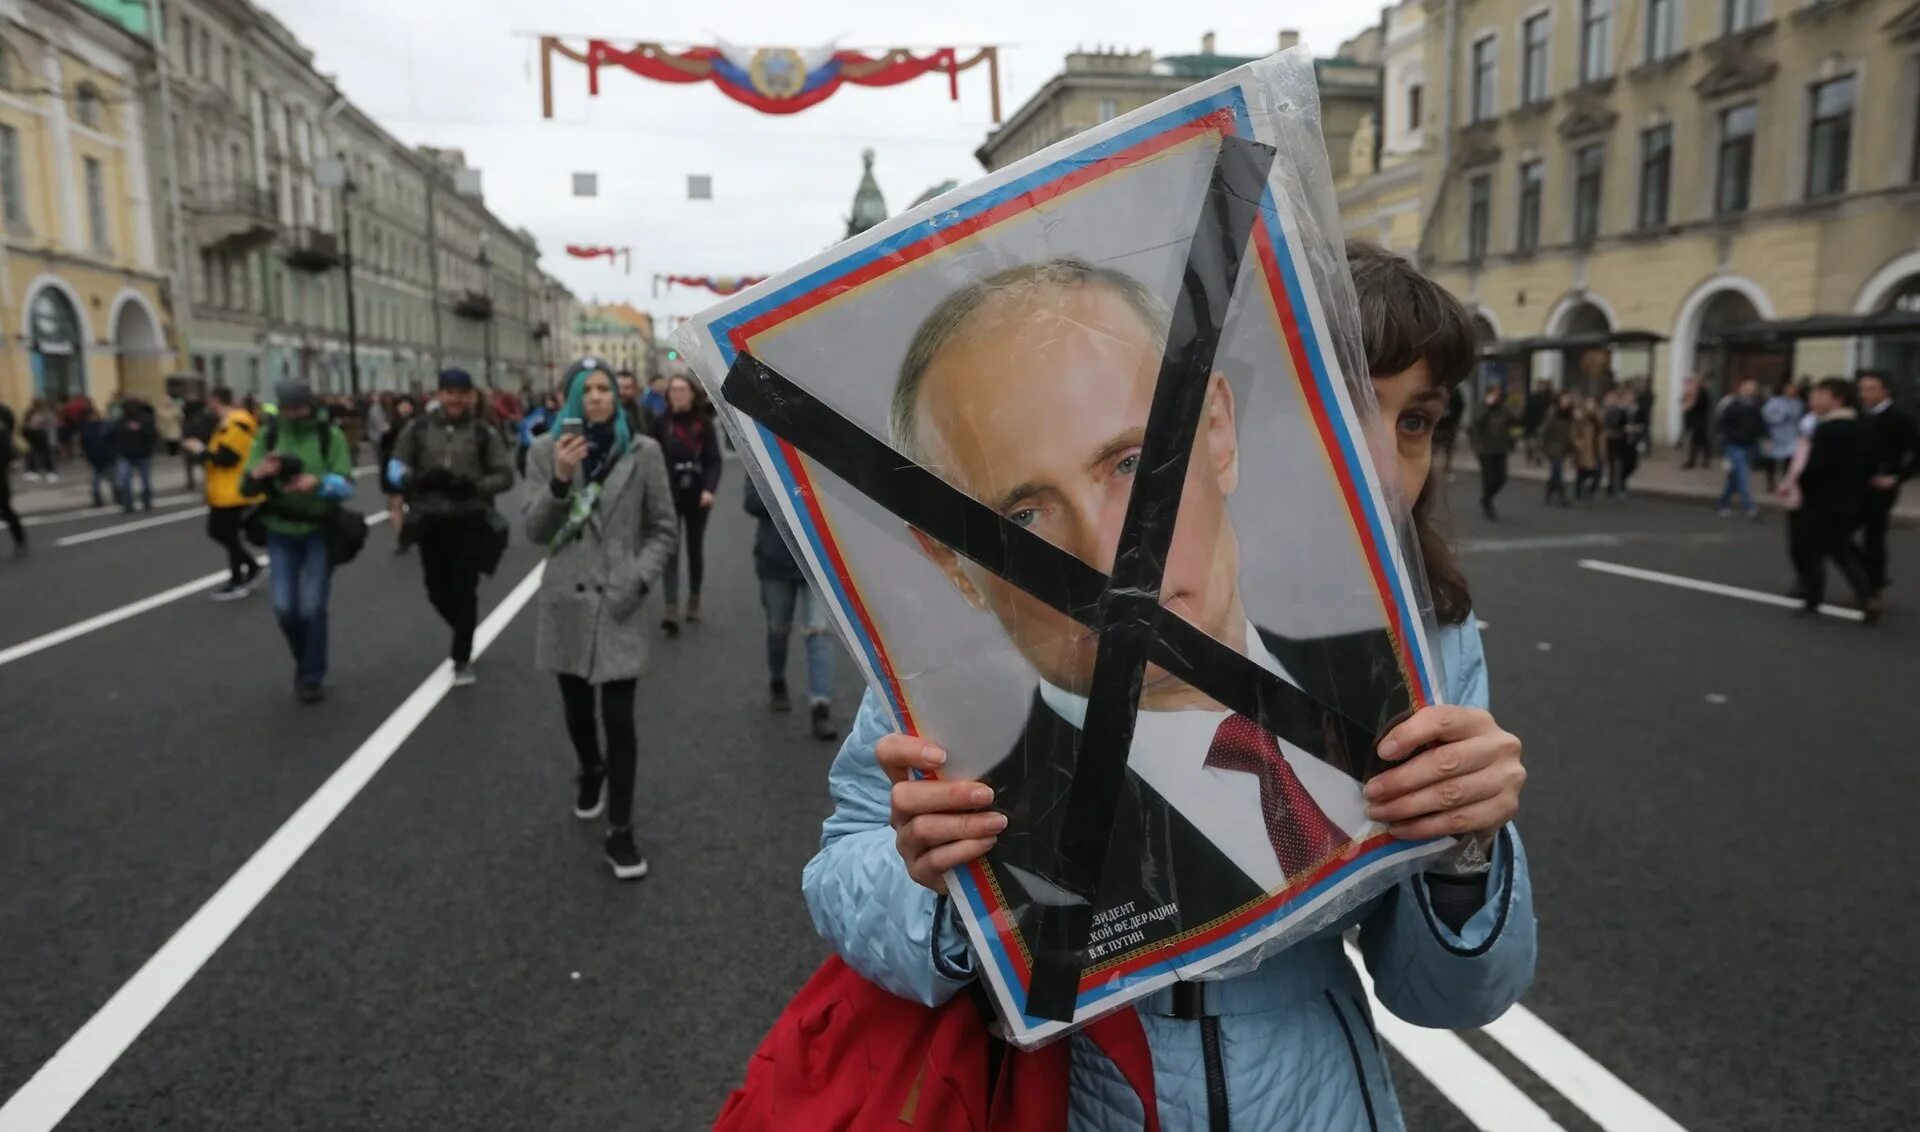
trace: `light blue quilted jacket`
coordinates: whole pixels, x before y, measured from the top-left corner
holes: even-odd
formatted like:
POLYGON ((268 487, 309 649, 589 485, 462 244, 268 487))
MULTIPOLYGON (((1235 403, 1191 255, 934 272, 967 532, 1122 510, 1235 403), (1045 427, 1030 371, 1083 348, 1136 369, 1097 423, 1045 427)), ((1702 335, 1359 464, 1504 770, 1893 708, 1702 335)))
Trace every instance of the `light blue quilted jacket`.
MULTIPOLYGON (((1139 1009, 1152 1049, 1160 1115, 1164 1132, 1206 1132, 1211 1126, 1203 1030, 1214 1029, 1229 1125, 1233 1130, 1337 1132, 1403 1129, 1404 1124, 1360 983, 1344 952, 1341 930, 1358 924, 1358 942, 1382 1005, 1415 1025, 1456 1029, 1480 1026, 1496 1018, 1519 999, 1533 978, 1536 940, 1527 865, 1517 832, 1509 825, 1496 842, 1485 904, 1456 934, 1433 916, 1425 878, 1409 879, 1331 928, 1236 978, 1202 984, 1208 1023, 1175 1017, 1170 990, 1143 999, 1139 1009)), ((914 883, 904 870, 888 820, 889 783, 874 759, 874 744, 891 729, 886 713, 870 692, 829 775, 835 810, 824 826, 821 849, 805 868, 803 888, 816 928, 854 968, 881 987, 931 1005, 944 1002, 973 977, 973 959, 944 899, 914 883)), ((1113 1065, 1090 1042, 1073 1037, 1070 1132, 1131 1132, 1144 1126, 1138 1102, 1113 1065)), ((1461 627, 1444 627, 1438 637, 1452 702, 1482 707, 1488 702, 1485 664, 1477 628, 1471 618, 1461 627)))

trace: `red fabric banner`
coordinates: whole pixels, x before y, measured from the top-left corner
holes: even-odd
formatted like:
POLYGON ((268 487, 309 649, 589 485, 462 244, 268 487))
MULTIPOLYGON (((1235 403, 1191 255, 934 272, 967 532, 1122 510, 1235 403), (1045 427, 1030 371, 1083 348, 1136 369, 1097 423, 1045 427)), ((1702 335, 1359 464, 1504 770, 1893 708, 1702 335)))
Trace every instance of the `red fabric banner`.
POLYGON ((599 39, 589 41, 587 55, 589 95, 599 95, 599 69, 606 65, 620 66, 644 78, 671 83, 711 82, 732 98, 765 114, 793 114, 823 102, 847 83, 872 87, 899 85, 937 69, 946 71, 951 97, 958 101, 958 65, 955 48, 940 48, 922 57, 904 49, 890 50, 876 57, 850 50, 806 53, 790 48, 760 48, 743 60, 744 51, 726 52, 714 47, 696 47, 676 54, 655 43, 640 43, 626 50, 599 39))

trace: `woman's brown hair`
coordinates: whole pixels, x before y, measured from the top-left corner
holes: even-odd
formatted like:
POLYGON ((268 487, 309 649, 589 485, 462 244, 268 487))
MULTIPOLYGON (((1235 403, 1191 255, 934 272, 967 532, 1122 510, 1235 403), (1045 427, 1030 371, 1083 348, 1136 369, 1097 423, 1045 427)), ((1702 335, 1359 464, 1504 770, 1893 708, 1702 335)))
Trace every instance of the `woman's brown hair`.
MULTIPOLYGON (((1357 296, 1365 351, 1370 377, 1391 377, 1425 360, 1433 384, 1451 394, 1472 372, 1479 351, 1478 333, 1471 315, 1457 299, 1419 271, 1410 261, 1369 242, 1349 239, 1345 247, 1357 296)), ((1471 612, 1471 594, 1452 539, 1445 499, 1435 464, 1412 507, 1412 519, 1438 620, 1449 625, 1463 623, 1471 612)))

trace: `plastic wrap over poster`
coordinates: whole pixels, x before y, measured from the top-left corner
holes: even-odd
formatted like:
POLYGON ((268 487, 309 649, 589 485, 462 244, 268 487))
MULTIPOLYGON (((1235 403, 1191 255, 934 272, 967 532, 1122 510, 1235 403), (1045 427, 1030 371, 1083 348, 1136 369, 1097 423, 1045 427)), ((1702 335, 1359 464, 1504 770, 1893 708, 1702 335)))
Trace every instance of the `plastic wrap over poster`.
POLYGON ((949 752, 943 776, 987 781, 1010 824, 987 856, 949 876, 949 891, 1011 1039, 1034 1045, 1176 980, 1234 974, 1351 913, 1449 844, 1395 841, 1366 819, 1361 784, 1378 770, 1377 737, 1444 686, 1430 642, 1430 606, 1401 508, 1368 443, 1376 422, 1322 141, 1310 60, 1297 50, 1244 67, 1069 140, 888 222, 707 311, 676 334, 871 686, 901 729, 930 738, 949 752))

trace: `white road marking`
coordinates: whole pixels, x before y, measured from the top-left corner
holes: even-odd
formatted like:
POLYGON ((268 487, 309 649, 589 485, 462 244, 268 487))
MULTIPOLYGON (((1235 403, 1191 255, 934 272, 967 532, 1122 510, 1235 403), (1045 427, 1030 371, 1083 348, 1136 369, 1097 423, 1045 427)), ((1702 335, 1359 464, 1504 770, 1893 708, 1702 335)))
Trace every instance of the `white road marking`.
MULTIPOLYGON (((430 675, 194 915, 0 1109, 0 1128, 10 1132, 46 1132, 58 1124, 177 995, 330 826, 451 690, 451 661, 442 661, 430 675)), ((543 561, 525 576, 477 628, 473 654, 480 657, 536 592, 545 567, 543 561)))
MULTIPOLYGON (((21 643, 0 650, 0 666, 4 665, 213 587, 228 579, 229 571, 221 570, 21 643)), ((383 510, 366 516, 369 526, 385 521, 391 516, 383 510)), ((261 557, 255 560, 264 566, 267 558, 261 557)))
POLYGON ((206 515, 210 509, 204 505, 176 513, 150 517, 61 538, 54 541, 54 547, 73 546, 206 515))
POLYGON ((1563 1132, 1563 1127, 1524 1092, 1454 1032, 1415 1026, 1396 1017, 1376 999, 1372 980, 1357 949, 1349 943, 1348 951, 1365 989, 1380 1037, 1392 1046, 1477 1128, 1490 1132, 1563 1132))
POLYGON ((1483 1030, 1547 1083, 1571 1101, 1606 1132, 1684 1132, 1683 1127, 1524 1007, 1516 1006, 1483 1030))
MULTIPOLYGON (((1785 596, 1603 561, 1583 559, 1577 563, 1581 568, 1723 596, 1736 598, 1786 609, 1796 609, 1802 606, 1802 601, 1785 596)), ((1825 615, 1852 621, 1863 621, 1862 611, 1823 603, 1819 611, 1825 615)))
POLYGON ((1532 551, 1601 546, 1611 547, 1622 545, 1632 538, 1646 537, 1638 535, 1623 535, 1608 533, 1583 533, 1581 534, 1473 539, 1464 540, 1459 548, 1463 554, 1515 551, 1532 551))
MULTIPOLYGON (((26 516, 21 521, 26 528, 74 522, 125 512, 119 505, 108 505, 95 508, 91 507, 79 510, 26 516)), ((196 492, 154 498, 153 504, 154 510, 163 510, 200 502, 204 496, 196 492)))

